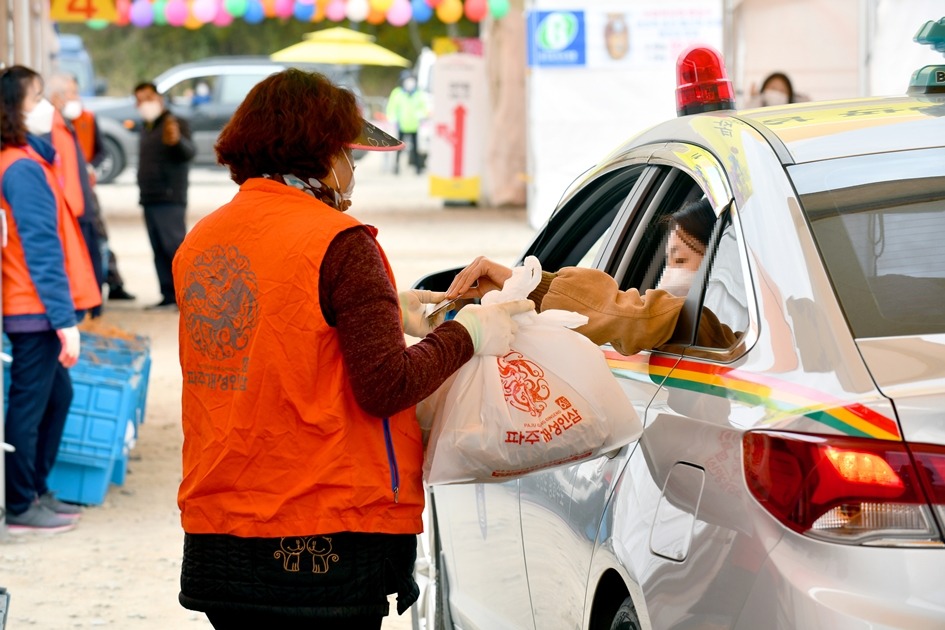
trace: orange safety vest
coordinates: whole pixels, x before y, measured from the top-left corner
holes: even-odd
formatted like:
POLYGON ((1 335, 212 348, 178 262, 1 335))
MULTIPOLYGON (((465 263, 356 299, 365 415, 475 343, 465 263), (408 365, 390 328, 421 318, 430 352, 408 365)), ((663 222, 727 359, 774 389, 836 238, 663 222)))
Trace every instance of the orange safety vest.
MULTIPOLYGON (((213 533, 255 538, 323 534, 341 531, 410 534, 422 532, 422 442, 414 407, 386 419, 371 416, 358 405, 348 378, 336 330, 324 320, 319 299, 319 272, 327 247, 339 232, 363 224, 296 189, 261 177, 246 181, 232 201, 200 221, 189 233, 174 258, 174 278, 180 311, 179 348, 182 372, 183 478, 178 494, 183 530, 192 534, 213 533)), ((392 283, 394 276, 381 251, 392 283)))
MULTIPOLYGON (((80 310, 90 309, 101 304, 101 293, 96 281, 91 261, 76 219, 67 208, 53 167, 29 146, 14 147, 6 146, 0 152, 0 178, 13 163, 21 159, 32 159, 41 165, 46 176, 47 183, 56 201, 58 230, 63 249, 65 268, 75 309, 80 310)), ((9 202, 4 198, 0 198, 0 204, 5 215, 8 233, 6 246, 2 249, 2 299, 4 315, 44 314, 46 310, 39 296, 28 269, 23 248, 9 202)))
POLYGON ((83 216, 85 209, 85 201, 80 179, 78 156, 78 151, 75 139, 60 113, 56 111, 54 115, 51 139, 58 158, 54 166, 61 182, 65 200, 69 209, 75 217, 83 216))
POLYGON ((95 137, 96 123, 94 114, 84 109, 78 118, 72 121, 78 143, 87 163, 91 163, 95 155, 95 137))

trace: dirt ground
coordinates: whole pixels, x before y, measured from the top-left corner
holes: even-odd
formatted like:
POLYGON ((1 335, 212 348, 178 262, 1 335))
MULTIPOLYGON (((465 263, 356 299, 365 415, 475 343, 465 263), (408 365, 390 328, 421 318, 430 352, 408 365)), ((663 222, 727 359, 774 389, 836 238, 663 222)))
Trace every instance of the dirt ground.
MULTIPOLYGON (((52 630, 99 627, 133 630, 144 629, 211 628, 204 615, 183 609, 177 602, 182 538, 175 493, 180 480, 180 375, 177 357, 177 313, 144 311, 143 307, 160 299, 132 172, 125 172, 114 185, 100 186, 98 192, 127 289, 139 297, 134 303, 110 303, 100 323, 151 337, 152 366, 145 419, 129 462, 127 479, 122 487, 112 485, 102 505, 86 507, 77 529, 59 534, 0 535, 0 584, 12 594, 7 626, 11 630, 33 627, 52 630)), ((466 264, 479 253, 509 263, 516 259, 535 233, 526 223, 524 209, 444 208, 440 201, 426 197, 426 179, 411 175, 391 176, 382 157, 369 157, 358 166, 353 215, 380 228, 379 240, 387 251, 401 288, 427 273, 466 264)), ((195 170, 191 178, 189 218, 192 223, 232 197, 236 189, 221 171, 195 170)), ((384 624, 385 630, 410 629, 409 614, 398 618, 395 606, 384 624)))

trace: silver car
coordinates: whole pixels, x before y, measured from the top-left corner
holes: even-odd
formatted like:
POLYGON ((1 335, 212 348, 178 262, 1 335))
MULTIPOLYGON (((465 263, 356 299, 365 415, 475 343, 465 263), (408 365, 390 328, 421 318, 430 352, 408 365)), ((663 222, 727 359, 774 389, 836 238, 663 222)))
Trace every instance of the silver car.
MULTIPOLYGON (((904 97, 808 103, 735 112, 722 106, 662 123, 626 143, 570 188, 545 228, 522 255, 536 255, 548 271, 567 266, 592 266, 613 276, 622 288, 652 288, 659 275, 667 229, 662 218, 689 200, 708 197, 717 214, 716 228, 670 343, 630 357, 601 347, 646 428, 639 440, 607 456, 497 484, 432 486, 417 575, 424 592, 414 611, 415 627, 501 630, 681 628, 790 629, 945 629, 945 66, 917 76, 915 93, 904 97), (740 336, 732 347, 697 347, 695 332, 707 308, 740 336)), ((443 290, 452 274, 442 272, 418 284, 443 290)))

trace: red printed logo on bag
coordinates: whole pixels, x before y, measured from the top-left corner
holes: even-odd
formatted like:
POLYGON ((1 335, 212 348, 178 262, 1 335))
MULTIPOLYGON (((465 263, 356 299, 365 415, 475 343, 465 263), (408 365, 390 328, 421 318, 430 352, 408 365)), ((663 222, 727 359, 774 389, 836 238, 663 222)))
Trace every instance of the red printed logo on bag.
POLYGON ((543 370, 536 364, 524 358, 522 354, 514 351, 496 359, 505 399, 512 407, 528 413, 534 417, 540 416, 547 406, 546 400, 550 397, 550 389, 545 379, 543 370))
POLYGON ((554 401, 561 409, 565 410, 569 409, 572 405, 570 401, 564 396, 561 396, 554 401))

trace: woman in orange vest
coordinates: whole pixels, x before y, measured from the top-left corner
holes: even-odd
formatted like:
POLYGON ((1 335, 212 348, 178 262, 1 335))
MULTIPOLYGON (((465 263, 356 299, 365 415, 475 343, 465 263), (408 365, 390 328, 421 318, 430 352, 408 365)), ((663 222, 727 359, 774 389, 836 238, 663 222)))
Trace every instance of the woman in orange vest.
POLYGON ((51 132, 54 108, 42 95, 42 81, 37 72, 19 65, 0 71, 0 193, 8 231, 6 246, 2 250, 2 282, 3 328, 10 341, 12 358, 4 439, 16 448, 5 456, 7 525, 11 531, 28 530, 59 531, 73 527, 80 510, 56 499, 45 483, 55 460, 73 393, 68 369, 78 361, 80 338, 77 326, 83 311, 102 303, 89 258, 74 216, 68 211, 53 165, 57 157, 51 145, 40 137, 51 132))
POLYGON ((414 406, 475 354, 506 354, 515 327, 511 315, 533 308, 528 300, 495 306, 470 305, 432 331, 423 314, 425 302, 440 301, 442 294, 415 291, 398 294, 375 230, 346 214, 354 184, 353 150, 398 150, 404 145, 361 119, 355 96, 318 74, 291 69, 272 75, 252 89, 220 136, 215 151, 241 188, 233 200, 199 222, 186 237, 174 260, 173 272, 180 313, 180 358, 182 371, 183 473, 178 499, 185 536, 180 601, 187 608, 204 611, 215 628, 379 628, 388 611, 387 594, 398 592, 398 612, 403 613, 420 594, 412 575, 423 506, 422 443, 414 406), (407 348, 404 332, 424 339, 407 348))

